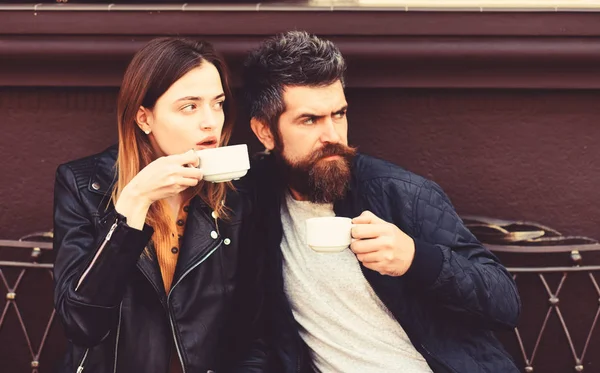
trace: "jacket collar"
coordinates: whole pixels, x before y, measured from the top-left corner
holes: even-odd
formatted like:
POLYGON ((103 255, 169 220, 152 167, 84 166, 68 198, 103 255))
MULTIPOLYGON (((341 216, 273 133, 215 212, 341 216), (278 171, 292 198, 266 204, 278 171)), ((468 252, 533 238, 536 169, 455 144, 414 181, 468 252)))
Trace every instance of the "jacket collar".
POLYGON ((118 151, 118 145, 115 144, 105 150, 105 151, 94 157, 94 163, 93 170, 88 181, 87 186, 88 191, 92 193, 104 195, 109 195, 112 191, 116 184, 117 178, 116 163, 118 151))

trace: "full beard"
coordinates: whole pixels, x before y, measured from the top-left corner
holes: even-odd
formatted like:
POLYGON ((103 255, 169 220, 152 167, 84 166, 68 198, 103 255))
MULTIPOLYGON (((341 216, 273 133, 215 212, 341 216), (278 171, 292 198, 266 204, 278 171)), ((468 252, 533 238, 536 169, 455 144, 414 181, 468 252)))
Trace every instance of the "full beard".
POLYGON ((351 167, 352 161, 356 153, 356 149, 339 143, 328 143, 313 153, 307 158, 298 162, 292 162, 288 160, 279 152, 275 153, 282 171, 290 188, 301 195, 309 201, 316 203, 332 203, 343 198, 347 192, 351 177, 351 167), (328 159, 326 158, 334 156, 334 158, 328 159))

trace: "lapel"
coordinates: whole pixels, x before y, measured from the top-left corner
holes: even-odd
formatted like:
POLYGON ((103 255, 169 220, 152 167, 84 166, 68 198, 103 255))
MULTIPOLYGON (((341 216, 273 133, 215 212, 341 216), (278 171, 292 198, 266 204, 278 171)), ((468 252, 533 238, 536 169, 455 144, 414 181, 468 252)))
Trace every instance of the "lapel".
POLYGON ((154 245, 152 239, 137 261, 137 267, 151 284, 154 288, 158 296, 161 303, 165 309, 167 308, 166 295, 160 269, 158 262, 154 245))
POLYGON ((190 207, 184 233, 183 241, 181 245, 180 252, 173 280, 173 286, 194 266, 222 242, 215 220, 211 216, 212 210, 198 197, 194 197, 190 203, 190 207))
MULTIPOLYGON (((186 224, 183 241, 180 248, 180 252, 172 282, 172 286, 176 284, 185 274, 191 268, 204 257, 221 242, 221 237, 213 238, 210 233, 218 231, 213 220, 209 217, 208 208, 199 197, 194 197, 190 203, 189 215, 186 224)), ((138 259, 137 266, 154 288, 163 306, 167 309, 167 295, 164 290, 164 285, 154 246, 151 240, 147 249, 138 259)))

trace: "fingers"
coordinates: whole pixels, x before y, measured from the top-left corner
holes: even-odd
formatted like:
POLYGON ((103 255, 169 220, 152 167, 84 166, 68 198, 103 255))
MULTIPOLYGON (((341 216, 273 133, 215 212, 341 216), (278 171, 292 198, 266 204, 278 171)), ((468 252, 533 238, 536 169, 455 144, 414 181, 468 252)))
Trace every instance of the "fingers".
POLYGON ((353 224, 375 224, 385 222, 385 221, 381 219, 371 212, 367 210, 366 210, 359 216, 354 218, 352 221, 353 224))
POLYGON ((379 273, 383 275, 395 276, 399 276, 400 275, 397 271, 393 271, 389 269, 389 266, 380 261, 376 262, 371 262, 363 263, 364 266, 369 269, 379 273))
POLYGON ((198 185, 199 181, 198 179, 194 178, 181 177, 177 177, 172 179, 173 180, 159 189, 165 194, 161 199, 171 195, 179 193, 188 188, 198 185))
POLYGON ((188 187, 192 187, 196 186, 199 182, 199 180, 200 179, 194 178, 183 177, 177 184, 178 186, 183 187, 185 187, 182 189, 186 189, 188 187))
POLYGON ((352 238, 359 239, 365 239, 376 238, 383 234, 386 226, 378 224, 354 224, 351 230, 352 238))
POLYGON ((164 171, 157 171, 160 173, 164 172, 176 180, 170 180, 174 184, 179 180, 178 177, 192 178, 198 180, 202 180, 203 176, 203 172, 197 168, 199 160, 196 154, 193 150, 191 150, 185 153, 168 156, 159 159, 161 166, 158 167, 164 171))
POLYGON ((384 259, 381 252, 369 252, 371 253, 361 254, 357 254, 357 259, 365 265, 371 263, 377 263, 384 260, 384 259))
POLYGON ((199 165, 199 158, 195 151, 193 150, 192 150, 187 151, 187 152, 170 156, 167 158, 170 158, 178 164, 183 166, 185 165, 189 165, 193 167, 198 167, 199 165))
POLYGON ((381 244, 381 239, 363 239, 357 240, 351 243, 350 248, 355 254, 363 254, 375 252, 379 251, 381 244))
POLYGON ((196 168, 188 167, 183 167, 179 170, 179 174, 183 177, 188 178, 192 178, 198 180, 202 180, 203 176, 203 174, 201 170, 196 168))
POLYGON ((396 276, 401 276, 407 271, 410 266, 410 261, 403 260, 399 260, 399 258, 395 257, 394 252, 390 250, 376 251, 375 252, 359 253, 356 254, 357 259, 361 262, 363 266, 383 275, 396 276))

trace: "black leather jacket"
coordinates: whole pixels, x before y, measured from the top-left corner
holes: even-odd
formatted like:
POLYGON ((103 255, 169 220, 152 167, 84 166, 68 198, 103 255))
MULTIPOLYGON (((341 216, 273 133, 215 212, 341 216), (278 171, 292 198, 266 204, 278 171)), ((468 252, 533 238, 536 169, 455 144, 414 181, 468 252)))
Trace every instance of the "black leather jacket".
POLYGON ((184 236, 171 290, 166 295, 154 250, 145 251, 153 230, 148 225, 141 231, 129 227, 110 202, 110 193, 115 180, 115 165, 117 149, 114 145, 102 153, 61 165, 57 171, 55 187, 54 228, 54 247, 57 252, 55 267, 55 307, 64 325, 69 342, 68 352, 61 371, 71 373, 146 372, 168 373, 171 352, 175 353, 185 372, 230 372, 242 348, 246 309, 232 313, 241 282, 249 286, 250 282, 242 280, 237 264, 242 260, 243 220, 248 208, 241 191, 229 193, 226 203, 231 210, 230 221, 217 220, 211 217, 211 210, 197 197, 192 200, 184 236), (102 245, 103 252, 92 266, 91 261, 102 245), (79 287, 78 282, 86 270, 88 271, 79 287), (173 340, 176 347, 172 352, 173 340))
MULTIPOLYGON (((358 153, 353 162, 350 190, 345 198, 334 205, 336 216, 356 217, 366 210, 397 226, 414 239, 416 251, 412 266, 404 276, 396 277, 382 275, 361 265, 363 274, 381 300, 404 329, 414 346, 422 354, 434 373, 517 373, 517 367, 494 335, 494 330, 515 328, 519 316, 521 304, 515 284, 511 276, 494 255, 483 246, 464 225, 447 197, 438 185, 388 162, 358 153)), ((257 184, 258 197, 263 217, 255 220, 266 233, 253 236, 258 245, 267 249, 263 252, 265 295, 264 304, 267 338, 275 353, 271 354, 274 373, 313 373, 310 352, 301 338, 284 290, 280 244, 282 237, 280 206, 285 188, 275 168, 272 157, 266 156, 252 165, 252 171, 246 181, 257 184)))

